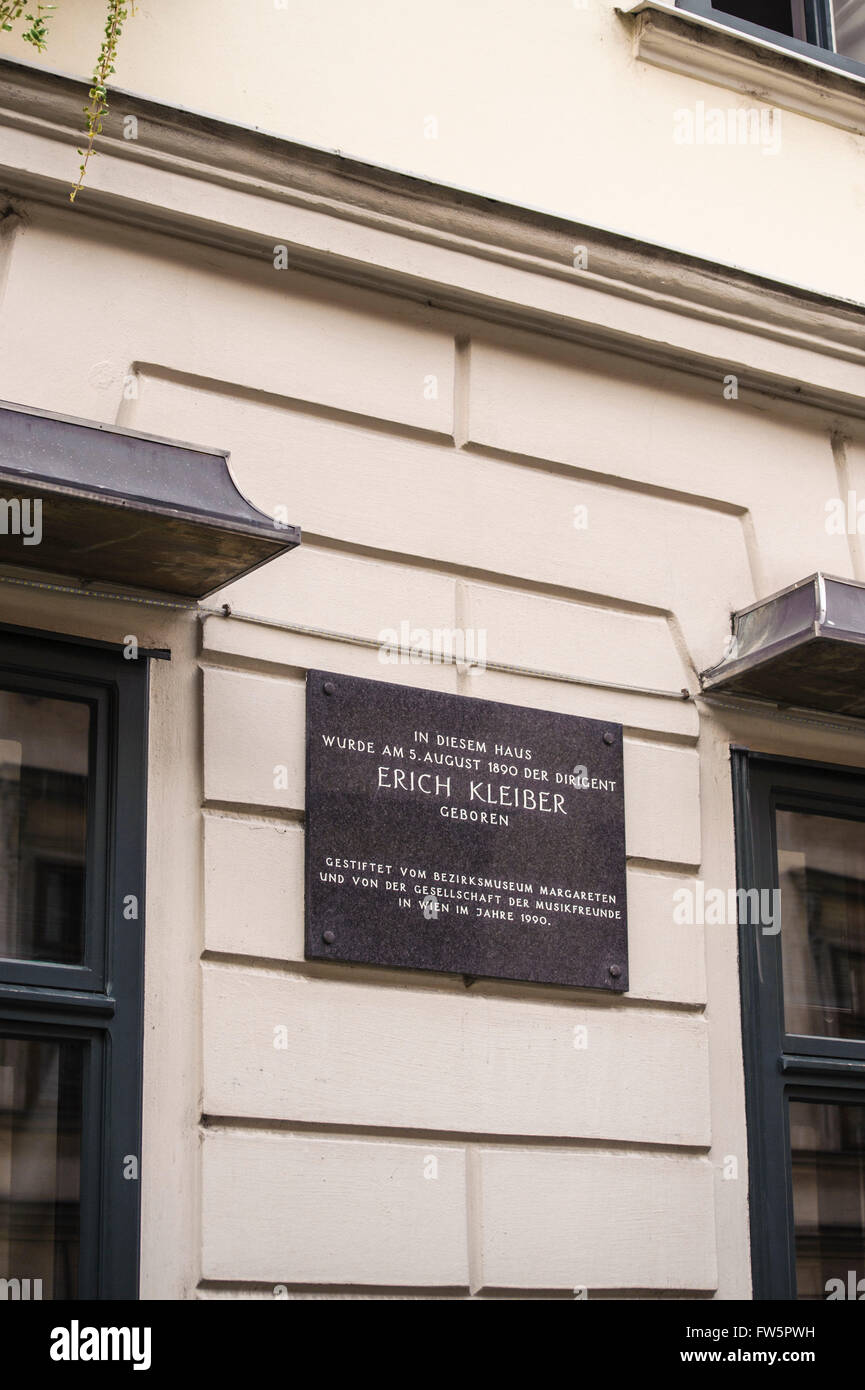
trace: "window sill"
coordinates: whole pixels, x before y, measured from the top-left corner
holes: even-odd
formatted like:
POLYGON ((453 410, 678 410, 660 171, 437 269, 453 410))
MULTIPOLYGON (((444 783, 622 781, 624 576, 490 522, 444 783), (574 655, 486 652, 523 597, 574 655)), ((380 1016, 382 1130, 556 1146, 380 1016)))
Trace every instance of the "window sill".
POLYGON ((750 35, 659 0, 634 0, 618 7, 618 14, 633 21, 635 56, 648 63, 745 94, 765 104, 778 106, 859 134, 865 134, 865 79, 750 35))

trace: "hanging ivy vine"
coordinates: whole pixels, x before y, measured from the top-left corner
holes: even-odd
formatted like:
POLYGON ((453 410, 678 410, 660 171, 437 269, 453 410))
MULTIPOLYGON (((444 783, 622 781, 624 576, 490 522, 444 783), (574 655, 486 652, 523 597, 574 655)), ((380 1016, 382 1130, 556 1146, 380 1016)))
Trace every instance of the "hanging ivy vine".
POLYGON ((23 30, 21 37, 41 51, 44 47, 47 39, 47 25, 49 13, 56 7, 52 4, 38 3, 35 14, 31 12, 25 13, 31 4, 31 0, 0 0, 0 27, 3 31, 12 32, 15 24, 21 21, 23 16, 24 24, 29 26, 23 30))
MULTIPOLYGON (((77 151, 81 159, 77 181, 70 193, 70 201, 74 202, 83 185, 89 162, 95 150, 96 137, 102 133, 104 120, 109 110, 108 83, 115 70, 118 43, 128 15, 127 0, 107 0, 107 13, 103 39, 91 80, 87 104, 83 109, 86 121, 87 143, 77 151)), ((0 0, 0 31, 14 32, 16 25, 21 25, 21 37, 41 52, 45 48, 48 37, 48 23, 56 4, 39 2, 34 7, 33 0, 0 0)), ((135 0, 130 0, 131 11, 135 14, 135 0)))

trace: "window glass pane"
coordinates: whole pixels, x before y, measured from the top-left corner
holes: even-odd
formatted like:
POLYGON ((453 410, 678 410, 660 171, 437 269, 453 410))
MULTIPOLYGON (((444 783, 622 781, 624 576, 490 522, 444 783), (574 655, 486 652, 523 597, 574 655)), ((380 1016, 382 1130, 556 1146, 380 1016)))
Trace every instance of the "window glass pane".
POLYGON ((865 822, 779 810, 776 814, 779 886, 781 891, 781 933, 785 1026, 789 1033, 865 1040, 865 822))
POLYGON ((0 689, 0 957, 80 965, 84 949, 85 865, 89 760, 90 706, 83 703, 0 689))
POLYGON ((860 0, 834 0, 834 13, 836 48, 839 53, 861 61, 865 61, 865 4, 860 0))
POLYGON ((790 1111, 797 1287, 799 1299, 858 1298, 852 1291, 862 1279, 861 1293, 865 1296, 865 1105, 791 1102, 790 1111), (841 1280, 841 1284, 830 1285, 829 1280, 841 1280))
POLYGON ((7 1289, 7 1297, 66 1298, 76 1297, 79 1241, 80 1155, 83 1045, 77 1043, 0 1037, 0 1278, 32 1282, 7 1289))
POLYGON ((748 20, 757 25, 791 36, 795 36, 794 23, 794 11, 801 9, 801 5, 795 4, 795 0, 714 0, 714 8, 722 13, 748 20))

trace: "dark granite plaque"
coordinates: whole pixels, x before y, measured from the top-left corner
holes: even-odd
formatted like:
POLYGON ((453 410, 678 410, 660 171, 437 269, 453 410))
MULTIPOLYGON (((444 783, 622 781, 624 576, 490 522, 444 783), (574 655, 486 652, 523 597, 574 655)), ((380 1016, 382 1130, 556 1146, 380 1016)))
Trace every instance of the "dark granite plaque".
POLYGON ((307 679, 306 957, 623 991, 628 987, 622 731, 620 725, 313 670, 307 679))

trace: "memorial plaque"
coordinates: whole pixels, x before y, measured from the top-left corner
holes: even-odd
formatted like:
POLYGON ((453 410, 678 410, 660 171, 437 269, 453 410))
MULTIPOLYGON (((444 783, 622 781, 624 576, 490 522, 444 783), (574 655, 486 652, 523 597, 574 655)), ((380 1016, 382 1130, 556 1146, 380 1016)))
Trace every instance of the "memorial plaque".
POLYGON ((622 729, 616 724, 313 670, 307 680, 306 885, 306 957, 620 991, 628 988, 622 729))

